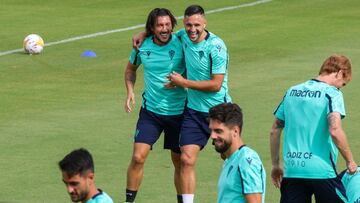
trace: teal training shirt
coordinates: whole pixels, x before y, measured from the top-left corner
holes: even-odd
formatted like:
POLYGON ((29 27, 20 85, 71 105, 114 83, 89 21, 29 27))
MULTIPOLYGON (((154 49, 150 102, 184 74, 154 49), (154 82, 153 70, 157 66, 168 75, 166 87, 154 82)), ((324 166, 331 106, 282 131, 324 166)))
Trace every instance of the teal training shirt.
POLYGON ((228 203, 232 202, 241 203, 246 203, 244 194, 262 193, 262 202, 265 203, 265 195, 266 175, 264 167, 258 155, 255 151, 245 145, 235 152, 227 159, 224 162, 223 168, 220 175, 218 183, 218 196, 217 203, 228 203))
POLYGON ((185 70, 184 59, 181 42, 175 35, 172 35, 171 39, 166 45, 160 46, 153 42, 153 36, 147 37, 137 52, 135 49, 132 50, 130 58, 130 64, 137 65, 143 64, 144 70, 144 89, 142 107, 155 113, 162 115, 178 115, 183 113, 186 97, 186 92, 184 88, 178 87, 171 89, 167 88, 163 85, 169 82, 167 76, 171 74, 174 71, 180 74, 184 74, 185 70))
POLYGON ((100 192, 86 202, 87 203, 113 203, 113 201, 109 195, 104 192, 100 190, 98 191, 100 192))
POLYGON ((345 116, 345 110, 342 92, 335 87, 314 79, 313 79, 292 87, 288 89, 282 101, 274 113, 277 118, 285 122, 283 148, 284 170, 284 177, 291 178, 298 178, 321 179, 334 178, 337 176, 336 167, 336 163, 338 155, 338 150, 336 146, 333 142, 328 129, 328 121, 327 117, 330 112, 339 112, 342 118, 345 116))
POLYGON ((349 203, 360 203, 360 167, 358 167, 358 169, 356 173, 352 175, 346 172, 345 173, 341 179, 344 186, 346 190, 346 195, 349 203))
POLYGON ((204 40, 198 43, 193 43, 187 35, 184 29, 182 29, 176 33, 183 43, 183 47, 187 72, 187 79, 197 81, 206 80, 210 80, 212 74, 224 74, 224 79, 221 88, 218 92, 212 92, 200 91, 188 88, 188 107, 194 110, 208 113, 210 108, 220 103, 231 102, 231 98, 228 93, 227 76, 228 72, 227 68, 228 64, 228 56, 227 49, 223 41, 213 33, 209 32, 204 40))

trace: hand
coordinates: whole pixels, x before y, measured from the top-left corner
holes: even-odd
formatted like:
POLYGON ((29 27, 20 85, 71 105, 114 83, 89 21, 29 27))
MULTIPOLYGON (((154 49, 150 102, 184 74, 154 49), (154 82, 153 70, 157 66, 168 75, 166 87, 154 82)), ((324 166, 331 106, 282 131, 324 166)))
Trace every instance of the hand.
POLYGON ((137 49, 138 50, 146 37, 146 32, 141 32, 139 33, 132 38, 133 48, 137 49))
POLYGON ((169 83, 164 84, 165 87, 169 89, 172 89, 177 87, 173 82, 169 82, 169 83))
POLYGON ((174 71, 168 76, 167 77, 171 83, 177 86, 181 86, 184 87, 185 79, 182 75, 174 71))
POLYGON ((352 160, 352 161, 346 163, 348 171, 348 172, 351 176, 353 174, 357 171, 358 167, 356 163, 354 163, 356 162, 352 160))
POLYGON ((135 97, 134 93, 128 93, 128 95, 126 99, 125 106, 124 108, 127 113, 131 112, 132 110, 131 105, 134 105, 135 103, 135 97))
POLYGON ((281 182, 283 177, 283 173, 284 173, 282 168, 279 166, 273 166, 272 169, 271 174, 271 178, 273 183, 276 188, 280 188, 281 182))

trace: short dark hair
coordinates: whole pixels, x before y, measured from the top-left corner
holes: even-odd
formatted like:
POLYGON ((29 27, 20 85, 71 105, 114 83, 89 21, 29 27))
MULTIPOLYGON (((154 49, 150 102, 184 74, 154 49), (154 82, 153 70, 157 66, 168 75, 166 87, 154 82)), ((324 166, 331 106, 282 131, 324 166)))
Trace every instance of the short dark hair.
POLYGON ((86 174, 87 172, 91 172, 94 173, 94 165, 92 156, 89 151, 83 148, 78 149, 74 150, 65 156, 58 164, 61 171, 66 173, 69 177, 79 174, 82 176, 86 174))
POLYGON ((184 17, 188 17, 196 14, 205 15, 204 9, 199 5, 189 5, 191 6, 187 7, 184 13, 184 17))
POLYGON ((177 23, 177 21, 176 19, 171 12, 171 11, 165 8, 154 8, 149 14, 147 19, 146 26, 145 27, 147 36, 149 36, 153 34, 152 28, 153 29, 156 23, 157 17, 162 16, 169 16, 172 24, 172 30, 173 30, 177 23))
POLYGON ((209 111, 209 117, 211 120, 215 120, 219 121, 229 127, 237 126, 240 128, 240 132, 241 132, 243 124, 243 117, 242 110, 237 104, 233 103, 223 103, 212 107, 209 111))

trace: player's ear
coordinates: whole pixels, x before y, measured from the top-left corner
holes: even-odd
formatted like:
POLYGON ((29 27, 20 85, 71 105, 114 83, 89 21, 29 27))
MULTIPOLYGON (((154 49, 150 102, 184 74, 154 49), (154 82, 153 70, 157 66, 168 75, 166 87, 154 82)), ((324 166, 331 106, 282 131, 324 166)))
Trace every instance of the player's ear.
POLYGON ((342 77, 343 79, 344 75, 344 71, 340 69, 337 73, 337 75, 335 76, 342 77))
POLYGON ((87 175, 87 178, 92 181, 94 180, 94 173, 93 172, 89 172, 87 175))
POLYGON ((234 134, 233 133, 234 137, 235 137, 240 135, 240 130, 239 126, 234 126, 232 130, 233 130, 234 134))

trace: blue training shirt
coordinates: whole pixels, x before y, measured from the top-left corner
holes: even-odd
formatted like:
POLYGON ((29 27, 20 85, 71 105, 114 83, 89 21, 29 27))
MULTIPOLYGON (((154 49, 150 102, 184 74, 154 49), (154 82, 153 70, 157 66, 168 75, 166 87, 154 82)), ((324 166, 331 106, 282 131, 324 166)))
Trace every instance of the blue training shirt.
POLYGON ((262 193, 262 202, 265 203, 265 195, 266 175, 264 167, 257 153, 253 150, 247 146, 243 145, 240 149, 235 152, 228 158, 224 162, 223 168, 220 175, 218 183, 218 196, 217 203, 228 203, 232 202, 241 203, 245 203, 246 201, 244 195, 247 194, 258 193, 262 193))
MULTIPOLYGON (((342 174, 341 180, 345 188, 346 192, 347 199, 346 203, 360 203, 360 167, 358 167, 357 172, 356 172, 352 175, 351 175, 345 171, 342 174)), ((343 200, 346 200, 338 190, 337 193, 343 200)))
POLYGON ((183 113, 186 97, 186 92, 184 88, 178 87, 171 89, 167 88, 163 85, 169 82, 167 76, 171 74, 174 71, 180 74, 184 74, 185 70, 184 59, 181 42, 173 33, 170 40, 166 45, 160 46, 153 42, 153 35, 146 38, 138 50, 133 49, 130 58, 130 64, 137 65, 143 64, 144 68, 144 90, 142 103, 142 107, 155 113, 162 115, 179 115, 183 113))
POLYGON ((228 79, 227 75, 228 73, 228 61, 229 61, 227 49, 223 41, 219 37, 212 33, 206 31, 207 33, 206 39, 198 43, 192 43, 184 29, 181 29, 175 34, 181 39, 184 52, 187 72, 187 79, 195 81, 210 80, 213 74, 224 74, 224 79, 222 83, 221 88, 218 92, 210 92, 188 89, 188 107, 194 110, 208 113, 210 108, 220 103, 231 102, 231 98, 228 92, 228 87, 227 83, 228 79))
POLYGON ((337 112, 343 117, 345 117, 345 112, 343 96, 340 90, 335 87, 314 79, 292 87, 288 89, 282 101, 274 113, 276 118, 285 122, 283 149, 284 171, 284 177, 291 178, 298 178, 321 179, 335 178, 337 176, 336 167, 336 163, 338 156, 338 150, 331 137, 328 128, 328 113, 337 112))
POLYGON ((102 191, 103 190, 98 189, 99 191, 99 193, 94 196, 85 203, 113 203, 113 201, 109 195, 102 191))

